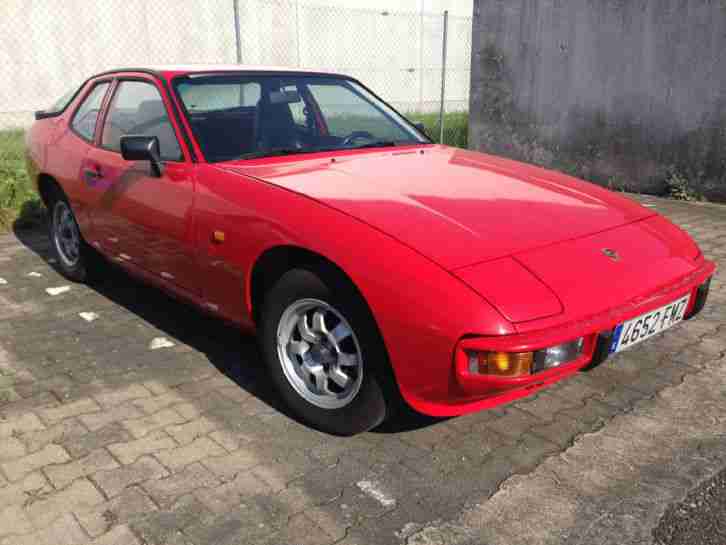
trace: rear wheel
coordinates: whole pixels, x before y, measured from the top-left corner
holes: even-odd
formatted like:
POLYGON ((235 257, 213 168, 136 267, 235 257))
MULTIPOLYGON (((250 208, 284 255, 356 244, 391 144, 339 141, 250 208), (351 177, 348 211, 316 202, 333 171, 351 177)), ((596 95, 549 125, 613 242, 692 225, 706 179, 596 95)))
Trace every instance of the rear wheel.
POLYGON ((76 282, 84 282, 88 277, 89 265, 92 259, 94 251, 84 242, 73 211, 66 197, 58 191, 49 204, 50 213, 49 230, 52 247, 56 257, 59 268, 63 275, 76 282))
POLYGON ((262 315, 260 340, 264 357, 274 382, 284 401, 303 421, 320 430, 338 435, 351 435, 368 430, 380 424, 386 418, 386 404, 381 386, 381 369, 388 365, 384 347, 374 323, 359 295, 344 281, 324 271, 304 268, 292 270, 283 275, 266 295, 262 315))

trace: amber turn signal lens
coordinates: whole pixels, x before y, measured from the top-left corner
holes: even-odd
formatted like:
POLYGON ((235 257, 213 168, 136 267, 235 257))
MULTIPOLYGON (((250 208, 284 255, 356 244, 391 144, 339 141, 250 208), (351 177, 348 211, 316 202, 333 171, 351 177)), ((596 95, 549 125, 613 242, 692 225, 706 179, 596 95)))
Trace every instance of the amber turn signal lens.
POLYGON ((474 352, 469 354, 469 370, 473 373, 507 377, 515 377, 527 375, 531 373, 534 357, 532 352, 515 353, 501 352, 474 352))

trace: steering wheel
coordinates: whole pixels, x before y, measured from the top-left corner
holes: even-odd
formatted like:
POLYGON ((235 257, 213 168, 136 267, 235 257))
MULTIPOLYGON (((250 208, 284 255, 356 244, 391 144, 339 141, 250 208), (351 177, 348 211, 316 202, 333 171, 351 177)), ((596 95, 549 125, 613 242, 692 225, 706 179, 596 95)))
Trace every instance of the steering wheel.
POLYGON ((345 139, 341 142, 341 146, 350 146, 354 144, 356 140, 364 139, 367 140, 375 140, 374 135, 367 131, 354 131, 344 138, 345 139))

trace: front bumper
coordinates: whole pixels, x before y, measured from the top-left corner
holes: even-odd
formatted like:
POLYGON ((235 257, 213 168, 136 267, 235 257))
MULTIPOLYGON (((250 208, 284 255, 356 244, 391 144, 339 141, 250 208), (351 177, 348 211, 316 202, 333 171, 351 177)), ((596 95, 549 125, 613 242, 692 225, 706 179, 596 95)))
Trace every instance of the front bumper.
POLYGON ((702 310, 707 300, 710 282, 716 266, 711 262, 704 260, 699 268, 679 281, 664 287, 655 292, 628 302, 614 309, 557 326, 532 332, 496 337, 475 337, 462 339, 456 347, 454 361, 455 382, 461 402, 446 411, 450 416, 488 408, 523 397, 586 368, 591 368, 604 362, 608 357, 613 329, 619 324, 664 305, 689 293, 692 297, 684 319, 691 319, 702 310), (571 341, 580 337, 586 338, 582 357, 560 367, 527 376, 513 378, 482 375, 469 372, 467 351, 529 352, 571 341))

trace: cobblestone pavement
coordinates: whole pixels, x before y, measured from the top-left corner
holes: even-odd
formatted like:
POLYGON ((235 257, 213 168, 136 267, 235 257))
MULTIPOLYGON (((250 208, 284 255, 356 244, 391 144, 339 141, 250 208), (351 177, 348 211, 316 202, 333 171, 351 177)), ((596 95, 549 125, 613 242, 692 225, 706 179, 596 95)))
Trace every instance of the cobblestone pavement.
MULTIPOLYGON (((159 544, 368 544, 476 542, 526 543, 567 541, 565 532, 519 539, 505 526, 517 520, 517 506, 504 500, 529 494, 533 524, 582 520, 590 526, 604 520, 593 508, 563 514, 531 499, 545 492, 540 473, 570 454, 572 460, 602 459, 600 433, 620 441, 620 452, 629 452, 642 420, 668 400, 691 399, 688 424, 676 430, 682 440, 706 441, 703 433, 721 431, 726 420, 726 398, 699 397, 698 384, 718 384, 726 363, 726 288, 721 276, 714 280, 710 303, 700 317, 547 391, 500 409, 447 420, 409 419, 354 438, 330 437, 307 428, 286 415, 266 380, 253 339, 109 268, 101 281, 90 287, 67 282, 48 263, 48 242, 42 234, 21 232, 0 238, 0 545, 159 544)), ((726 208, 644 198, 692 233, 708 256, 726 266, 726 208)), ((690 484, 717 471, 712 462, 709 471, 692 472, 679 481, 684 496, 690 484)), ((615 525, 600 525, 599 536, 622 531, 615 525)), ((589 492, 613 493, 598 481, 589 492)), ((529 523, 522 517, 513 529, 529 523)), ((677 477, 678 466, 668 465, 677 477)))

